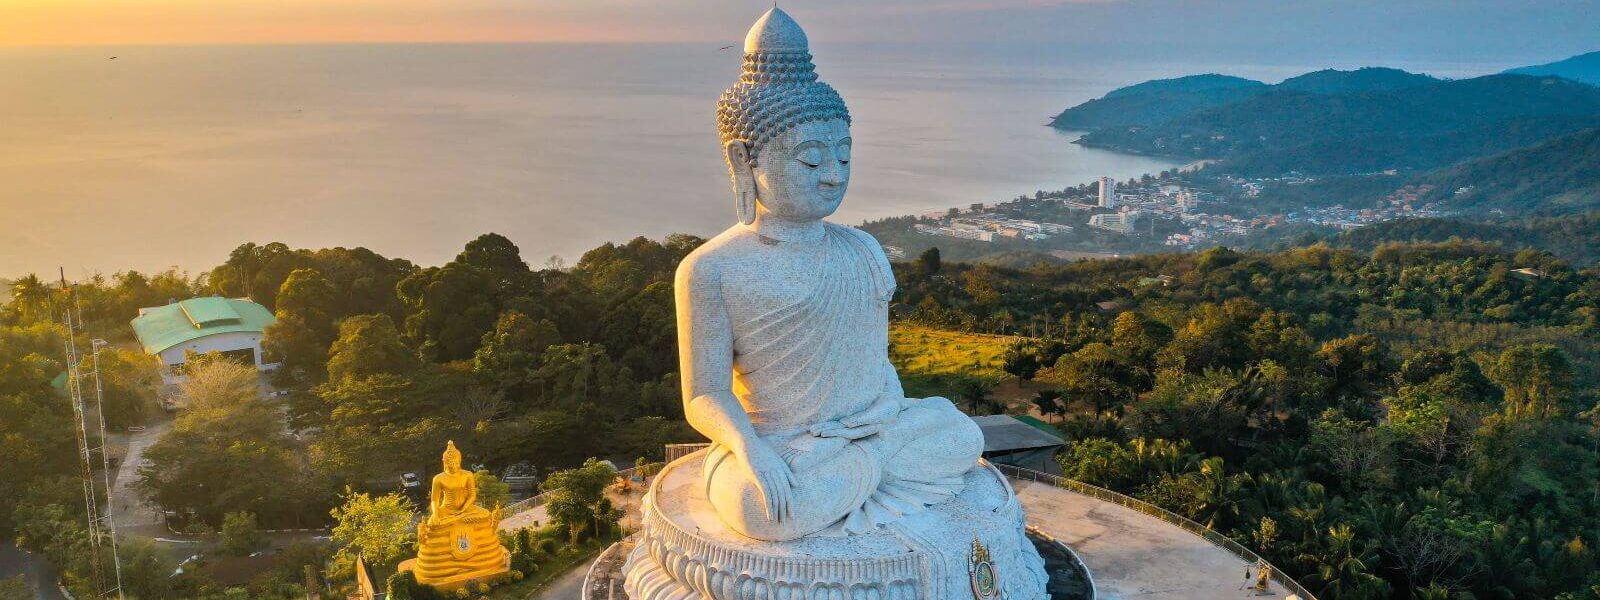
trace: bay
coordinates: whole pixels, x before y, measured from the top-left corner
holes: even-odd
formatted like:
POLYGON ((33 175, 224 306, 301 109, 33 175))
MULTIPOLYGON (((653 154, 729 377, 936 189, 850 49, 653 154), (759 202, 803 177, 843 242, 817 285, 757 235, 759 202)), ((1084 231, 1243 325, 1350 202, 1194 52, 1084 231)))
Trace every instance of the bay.
MULTIPOLYGON (((489 230, 509 236, 535 267, 558 255, 569 264, 598 243, 680 232, 710 236, 732 222, 732 203, 713 125, 713 102, 739 72, 740 56, 715 44, 582 44, 399 45, 0 48, 0 278, 66 267, 69 276, 176 267, 197 272, 218 264, 242 241, 281 241, 295 247, 362 246, 427 265, 448 261, 469 239, 489 230)), ((1082 49, 1021 44, 969 45, 822 44, 813 49, 822 78, 840 90, 853 112, 856 148, 851 189, 835 221, 847 223, 1005 199, 1109 176, 1126 178, 1175 166, 1171 161, 1082 148, 1043 124, 1055 112, 1119 86, 1147 79, 1216 70, 1276 80, 1307 69, 1301 64, 1219 64, 1170 58, 1116 59, 1115 48, 1089 55, 1082 49)))

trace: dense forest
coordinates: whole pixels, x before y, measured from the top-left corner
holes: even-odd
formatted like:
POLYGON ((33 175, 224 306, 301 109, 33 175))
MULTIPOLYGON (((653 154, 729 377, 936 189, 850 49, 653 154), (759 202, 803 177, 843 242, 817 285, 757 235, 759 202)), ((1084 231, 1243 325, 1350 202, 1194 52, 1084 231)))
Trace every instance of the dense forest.
POLYGON ((1057 459, 1067 476, 1131 494, 1197 520, 1259 551, 1324 598, 1596 598, 1595 558, 1600 412, 1596 410, 1600 341, 1600 269, 1575 270, 1549 254, 1531 250, 1513 252, 1478 242, 1380 244, 1368 253, 1322 245, 1270 253, 1239 252, 1221 248, 1198 253, 1038 266, 1025 271, 944 263, 931 256, 899 267, 906 320, 939 327, 984 331, 1048 330, 1018 342, 1006 353, 1006 371, 1047 387, 1032 408, 1057 424, 1071 444, 1057 459))
POLYGON ((1453 218, 1401 219, 1336 233, 1325 240, 1332 245, 1370 251, 1382 244, 1394 242, 1447 242, 1453 239, 1475 240, 1497 244, 1511 250, 1536 249, 1548 252, 1575 265, 1593 265, 1600 262, 1600 211, 1555 217, 1535 217, 1490 221, 1453 218))
MULTIPOLYGON (((468 464, 496 473, 513 463, 528 463, 542 474, 599 457, 630 465, 637 457, 660 457, 664 444, 694 438, 682 419, 678 393, 671 281, 677 262, 703 240, 686 236, 598 246, 573 265, 531 269, 507 239, 491 233, 473 240, 447 265, 423 268, 362 249, 299 250, 280 244, 243 244, 221 265, 193 279, 175 271, 151 276, 128 272, 71 286, 83 308, 89 337, 107 337, 117 349, 100 353, 108 380, 108 425, 114 430, 158 416, 156 364, 133 345, 128 324, 138 308, 198 295, 250 296, 277 315, 262 341, 271 359, 283 361, 273 384, 289 394, 280 411, 256 401, 255 376, 198 371, 181 387, 191 404, 145 455, 151 461, 138 471, 143 495, 174 515, 171 525, 195 532, 219 531, 237 514, 247 514, 263 528, 331 525, 330 510, 354 492, 395 490, 402 472, 434 473, 444 441, 454 439, 467 453, 468 464)), ((83 511, 70 418, 51 382, 60 371, 65 330, 51 318, 66 298, 58 288, 29 275, 12 282, 10 300, 0 311, 0 452, 10 457, 0 493, 0 535, 52 559, 76 586, 85 575, 83 511)), ((173 567, 146 545, 124 551, 124 560, 173 567)), ((163 577, 150 580, 139 598, 167 597, 175 588, 163 577)), ((300 581, 296 564, 280 580, 300 581)))
POLYGON ((1527 148, 1522 148, 1468 162, 1417 178, 1418 183, 1432 185, 1433 192, 1426 200, 1446 202, 1454 208, 1481 213, 1497 209, 1505 212, 1554 214, 1592 209, 1600 205, 1600 127, 1558 137, 1527 148))
MULTIPOLYGON (((1200 521, 1265 554, 1324 598, 1595 598, 1600 414, 1595 409, 1600 343, 1600 269, 1579 268, 1545 251, 1475 241, 1357 243, 1322 244, 1273 252, 1228 250, 1009 267, 941 261, 936 250, 894 266, 900 285, 892 310, 896 324, 925 330, 1019 335, 1003 356, 1004 371, 1046 391, 1032 402, 1006 406, 970 377, 918 378, 916 389, 960 399, 964 409, 1033 412, 1056 424, 1071 444, 1058 460, 1069 476, 1146 499, 1200 521)), ((240 246, 223 264, 199 276, 125 273, 76 284, 93 334, 127 346, 127 321, 138 307, 194 295, 249 295, 278 315, 264 343, 285 366, 275 373, 291 428, 253 402, 205 403, 182 413, 141 472, 146 495, 200 530, 226 529, 244 511, 265 526, 328 524, 332 507, 394 488, 399 471, 429 471, 445 439, 455 439, 473 462, 491 470, 526 461, 543 471, 582 466, 587 458, 657 457, 664 443, 697 439, 683 423, 677 385, 671 275, 678 261, 702 240, 684 236, 600 246, 572 265, 529 266, 507 239, 490 233, 472 241, 450 263, 428 268, 358 249, 301 250, 278 244, 240 246)), ((0 496, 0 528, 74 573, 81 572, 81 535, 70 422, 53 387, 64 333, 49 317, 61 292, 33 277, 23 277, 0 313, 0 451, 12 458, 0 496)), ((154 414, 145 364, 130 350, 115 403, 128 406, 112 427, 141 422, 154 414)), ((239 377, 196 376, 193 396, 238 396, 239 377)), ((132 546, 124 560, 161 564, 150 549, 132 546)), ((896 361, 916 361, 916 347, 894 349, 896 361)), ((172 589, 164 578, 141 589, 172 589)))
POLYGON ((1463 240, 1495 245, 1511 252, 1530 249, 1547 252, 1580 268, 1600 262, 1600 212, 1590 212, 1550 217, 1467 218, 1463 217, 1402 218, 1347 230, 1321 226, 1287 225, 1268 228, 1246 238, 1239 246, 1259 250, 1281 250, 1320 243, 1369 252, 1386 243, 1439 243, 1463 240))

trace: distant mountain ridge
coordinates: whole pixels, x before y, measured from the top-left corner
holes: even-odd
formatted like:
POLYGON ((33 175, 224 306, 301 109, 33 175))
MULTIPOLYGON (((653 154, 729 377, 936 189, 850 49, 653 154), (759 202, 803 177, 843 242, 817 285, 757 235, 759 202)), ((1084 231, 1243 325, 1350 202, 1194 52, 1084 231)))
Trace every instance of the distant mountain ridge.
POLYGON ((1274 91, 1294 91, 1322 94, 1391 89, 1439 81, 1433 77, 1390 68, 1369 67, 1350 71, 1329 69, 1303 74, 1276 84, 1214 73, 1148 81, 1113 90, 1104 96, 1067 109, 1053 118, 1050 125, 1059 129, 1086 131, 1112 127, 1151 125, 1274 91))
POLYGON ((1557 76, 1594 85, 1600 86, 1600 51, 1595 51, 1551 63, 1517 68, 1506 71, 1508 73, 1541 76, 1557 76))
POLYGON ((1391 90, 1434 83, 1442 80, 1429 75, 1413 73, 1398 69, 1381 67, 1368 67, 1350 71, 1327 69, 1308 73, 1287 79, 1273 87, 1277 90, 1289 90, 1322 94, 1331 94, 1391 90))
POLYGON ((1093 129, 1079 140, 1086 145, 1183 158, 1221 159, 1224 170, 1249 175, 1273 175, 1293 171, 1316 175, 1372 172, 1390 169, 1429 170, 1534 144, 1600 124, 1600 88, 1560 78, 1501 74, 1458 80, 1442 80, 1397 70, 1376 68, 1353 71, 1321 71, 1300 76, 1226 102, 1160 120, 1142 114, 1138 123, 1093 129))
POLYGON ((1052 119, 1050 126, 1060 129, 1085 131, 1111 127, 1122 127, 1171 119, 1200 110, 1247 98, 1266 90, 1270 86, 1259 81, 1217 74, 1203 74, 1170 79, 1149 81, 1111 91, 1101 98, 1089 101, 1064 111, 1052 119))

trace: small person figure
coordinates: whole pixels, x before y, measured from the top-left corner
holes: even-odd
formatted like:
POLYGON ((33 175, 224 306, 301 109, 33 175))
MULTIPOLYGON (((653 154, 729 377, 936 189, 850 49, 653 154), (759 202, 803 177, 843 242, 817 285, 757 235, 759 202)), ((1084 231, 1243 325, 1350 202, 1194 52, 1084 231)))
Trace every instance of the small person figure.
POLYGON ((1269 593, 1269 589, 1271 569, 1270 565, 1263 559, 1257 566, 1257 575, 1255 589, 1258 594, 1265 594, 1269 593))

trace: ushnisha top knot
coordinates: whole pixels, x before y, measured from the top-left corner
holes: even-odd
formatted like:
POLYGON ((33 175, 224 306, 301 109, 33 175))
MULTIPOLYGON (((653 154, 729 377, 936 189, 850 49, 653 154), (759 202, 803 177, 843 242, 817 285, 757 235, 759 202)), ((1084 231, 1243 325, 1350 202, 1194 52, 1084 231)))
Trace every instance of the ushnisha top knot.
POLYGON ((848 110, 841 96, 829 85, 818 80, 805 33, 787 13, 775 7, 762 16, 747 34, 742 74, 739 81, 723 93, 717 104, 717 123, 722 144, 736 139, 746 143, 751 162, 767 141, 802 123, 837 118, 850 122, 848 110))

